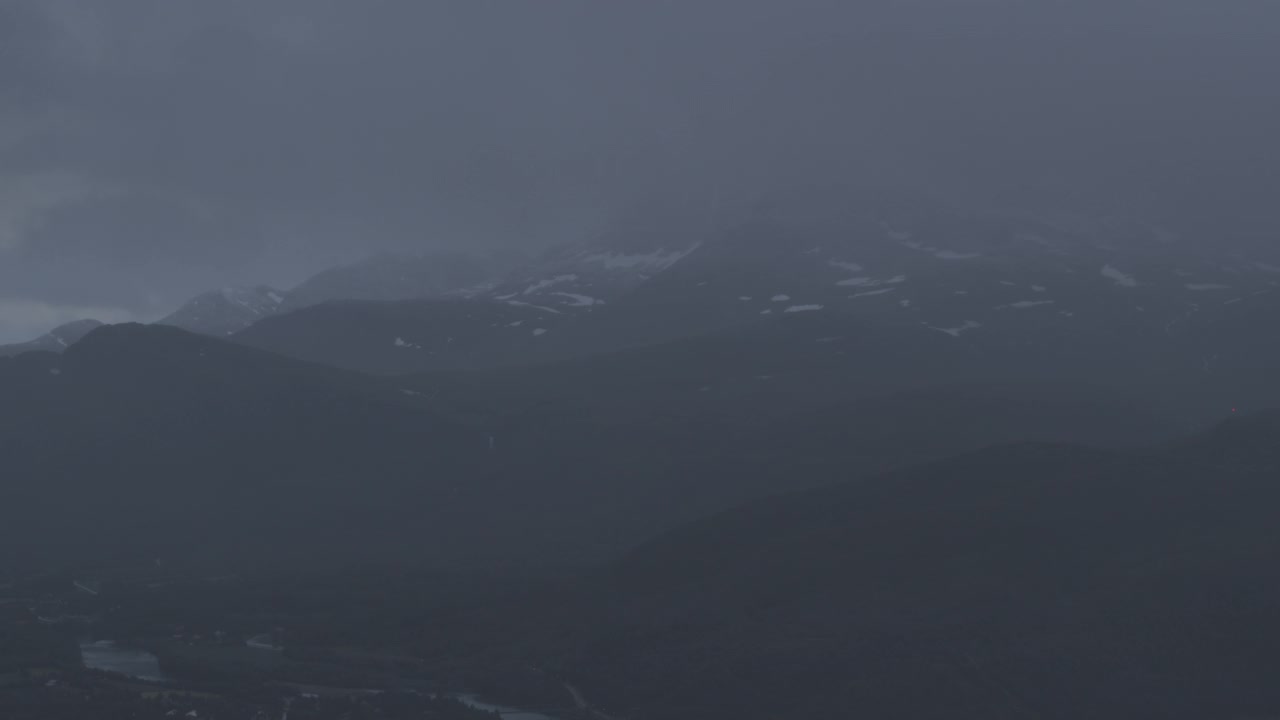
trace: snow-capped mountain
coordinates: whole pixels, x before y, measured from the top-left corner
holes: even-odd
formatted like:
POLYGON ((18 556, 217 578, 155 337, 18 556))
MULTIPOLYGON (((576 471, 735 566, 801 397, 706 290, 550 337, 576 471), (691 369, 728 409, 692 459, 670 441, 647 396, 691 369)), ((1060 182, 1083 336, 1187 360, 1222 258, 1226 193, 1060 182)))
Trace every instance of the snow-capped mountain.
MULTIPOLYGON (((914 336, 933 338, 919 348, 954 342, 958 357, 982 358, 976 366, 1048 377, 1121 363, 1136 373, 1146 364, 1176 362, 1179 369, 1213 356, 1208 328, 1242 325, 1235 317, 1280 291, 1280 267, 1237 255, 1181 254, 1171 247, 1154 254, 1146 241, 1129 244, 1033 220, 959 212, 924 204, 896 204, 887 208, 841 208, 757 216, 715 230, 696 224, 681 233, 653 225, 554 250, 518 270, 492 290, 445 306, 362 305, 359 322, 351 322, 352 308, 322 308, 306 316, 285 316, 242 336, 245 342, 307 359, 380 373, 527 363, 647 345, 731 330, 808 344, 799 355, 807 358, 887 352, 865 344, 875 327, 915 348, 914 336), (798 331, 776 334, 765 326, 794 323, 798 331), (431 350, 410 353, 395 341, 431 350), (497 307, 522 314, 508 319, 497 307)), ((909 355, 894 361, 911 365, 909 355)))
POLYGON ((264 286, 252 287, 231 287, 198 295, 159 323, 199 333, 221 337, 238 332, 267 317, 333 301, 393 301, 478 295, 490 291, 508 265, 504 260, 497 258, 482 259, 456 253, 435 253, 421 256, 381 255, 359 262, 327 269, 309 278, 291 290, 284 291, 264 286))
POLYGON ((655 211, 655 217, 618 224, 590 241, 556 247, 516 269, 484 296, 490 299, 512 305, 537 307, 548 313, 576 315, 600 310, 671 268, 693 253, 705 241, 710 230, 701 223, 684 217, 671 218, 671 211, 655 211))
POLYGON ((687 247, 659 247, 648 252, 639 253, 594 247, 579 248, 547 257, 544 261, 525 269, 484 295, 488 299, 513 306, 534 308, 544 313, 574 315, 596 311, 624 296, 671 267, 697 249, 697 244, 687 247))
POLYGON ((272 315, 279 311, 284 301, 284 294, 270 287, 260 286, 256 287, 229 287, 199 295, 186 303, 174 313, 160 320, 158 324, 174 326, 196 333, 217 336, 227 336, 244 329, 261 319, 272 315))
POLYGON ((871 318, 957 337, 970 333, 1030 330, 1071 332, 1073 326, 1138 327, 1164 334, 1175 333, 1188 314, 1270 291, 1280 279, 1274 266, 1234 256, 1206 257, 1115 246, 1109 238, 1093 238, 1023 219, 971 215, 930 208, 923 210, 755 220, 692 242, 627 255, 607 246, 579 250, 558 264, 542 267, 506 287, 496 300, 535 305, 553 313, 592 311, 591 317, 565 330, 595 339, 600 349, 654 342, 775 318, 806 315, 871 318), (587 303, 583 298, 607 297, 607 304, 587 303))
POLYGON ((60 353, 66 348, 78 341, 90 332, 104 324, 96 320, 86 319, 64 324, 33 340, 23 343, 0 346, 0 357, 12 357, 26 352, 43 351, 60 353))
POLYGON ((1252 294, 1269 291, 1280 278, 1263 265, 1225 258, 1209 261, 1165 255, 1159 260, 1095 246, 1044 228, 985 221, 971 228, 959 217, 944 228, 881 225, 810 234, 780 226, 752 228, 701 249, 626 299, 631 303, 682 308, 683 317, 702 316, 708 324, 726 324, 795 313, 829 313, 879 316, 887 321, 917 324, 927 329, 956 334, 985 327, 1018 326, 1032 313, 1041 324, 1047 315, 1057 322, 1107 322, 1124 315, 1161 329, 1200 308, 1237 302, 1252 294))

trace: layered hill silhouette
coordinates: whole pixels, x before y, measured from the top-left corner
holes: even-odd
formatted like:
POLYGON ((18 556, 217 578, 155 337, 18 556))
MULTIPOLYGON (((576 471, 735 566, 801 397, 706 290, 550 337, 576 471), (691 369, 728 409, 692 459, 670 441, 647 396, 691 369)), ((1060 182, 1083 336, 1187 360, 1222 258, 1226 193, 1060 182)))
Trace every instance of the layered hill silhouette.
POLYGON ((505 652, 565 677, 604 711, 621 717, 678 718, 874 717, 949 718, 1133 717, 1138 718, 1266 717, 1280 702, 1272 677, 1280 628, 1271 610, 1280 599, 1280 583, 1269 569, 1280 553, 1272 519, 1280 494, 1280 413, 1231 420, 1215 430, 1157 450, 1133 452, 1041 443, 1012 444, 834 487, 771 498, 680 529, 642 547, 572 590, 469 612, 470 628, 492 623, 514 640, 505 652))
POLYGON ((232 336, 235 341, 308 361, 374 374, 408 374, 546 364, 651 346, 660 357, 671 342, 722 349, 726 375, 753 363, 759 376, 809 375, 812 366, 826 365, 831 386, 878 382, 897 388, 1006 380, 1106 384, 1166 397, 1179 414, 1199 420, 1280 404, 1280 388, 1269 371, 1280 355, 1265 326, 1276 313, 1280 278, 1272 265, 1245 257, 1183 252, 1117 242, 1107 234, 1068 232, 1046 224, 907 204, 903 207, 775 217, 674 235, 625 233, 553 251, 521 268, 493 289, 462 297, 383 302, 331 302, 267 318, 232 336))
MULTIPOLYGON (((1140 401, 1071 387, 961 387, 864 395, 827 404, 790 403, 758 393, 760 378, 713 401, 696 386, 677 396, 656 394, 671 377, 653 379, 651 403, 633 401, 647 387, 629 388, 638 360, 627 353, 595 359, 585 367, 545 368, 509 377, 449 375, 380 379, 314 365, 171 328, 124 325, 97 329, 62 355, 36 352, 0 362, 0 384, 8 401, 0 412, 0 437, 11 482, 4 526, 12 563, 69 562, 150 562, 157 557, 221 566, 292 563, 317 568, 370 557, 440 563, 582 562, 603 559, 665 529, 760 495, 828 483, 1008 440, 1151 441, 1173 432, 1165 416, 1140 401)), ((682 346, 667 355, 671 368, 695 366, 682 346)))
POLYGON ((43 335, 30 341, 6 345, 0 345, 0 357, 11 357, 30 352, 48 352, 59 353, 79 340, 93 330, 102 325, 99 321, 88 319, 66 323, 55 328, 43 335))

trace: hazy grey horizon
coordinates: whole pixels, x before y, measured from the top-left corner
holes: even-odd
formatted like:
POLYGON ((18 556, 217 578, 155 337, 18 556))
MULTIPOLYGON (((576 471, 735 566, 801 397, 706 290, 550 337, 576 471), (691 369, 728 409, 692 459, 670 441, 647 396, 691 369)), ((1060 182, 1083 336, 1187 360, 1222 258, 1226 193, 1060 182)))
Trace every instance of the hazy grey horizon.
POLYGON ((1003 0, 836 1, 720 0, 645 3, 348 0, 6 0, 0 4, 0 342, 20 340, 74 317, 154 319, 197 292, 227 284, 291 285, 318 269, 376 252, 461 248, 532 249, 588 234, 615 215, 657 197, 765 196, 814 185, 895 184, 983 205, 1038 210, 1129 213, 1168 224, 1197 242, 1267 242, 1274 230, 1280 100, 1272 85, 1280 50, 1270 41, 1280 13, 1274 3, 1098 0, 1034 4, 1003 0))

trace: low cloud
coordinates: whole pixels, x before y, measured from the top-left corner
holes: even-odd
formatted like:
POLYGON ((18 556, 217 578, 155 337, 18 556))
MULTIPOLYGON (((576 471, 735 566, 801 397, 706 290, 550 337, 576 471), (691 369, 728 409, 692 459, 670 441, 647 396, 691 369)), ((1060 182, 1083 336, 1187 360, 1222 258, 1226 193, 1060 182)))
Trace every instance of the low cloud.
POLYGON ((17 249, 24 246, 32 235, 38 232, 51 214, 64 207, 87 199, 95 193, 94 185, 82 177, 71 173, 53 172, 39 172, 27 175, 0 176, 0 251, 17 249))
POLYGON ((1017 0, 877 2, 744 0, 585 2, 270 0, 0 0, 0 293, 49 301, 144 308, 151 294, 170 306, 222 283, 290 284, 332 262, 378 251, 484 248, 530 249, 587 236, 651 200, 794 197, 823 187, 901 186, 934 194, 969 207, 1149 221, 1203 242, 1272 244, 1278 227, 1280 97, 1273 91, 1280 3, 1233 3, 1230 11, 1208 10, 1204 0, 1029 2, 1017 0))
POLYGON ((22 342, 33 339, 62 324, 83 319, 94 319, 107 323, 127 322, 135 319, 133 314, 123 308, 59 304, 29 299, 0 299, 0 343, 22 342))

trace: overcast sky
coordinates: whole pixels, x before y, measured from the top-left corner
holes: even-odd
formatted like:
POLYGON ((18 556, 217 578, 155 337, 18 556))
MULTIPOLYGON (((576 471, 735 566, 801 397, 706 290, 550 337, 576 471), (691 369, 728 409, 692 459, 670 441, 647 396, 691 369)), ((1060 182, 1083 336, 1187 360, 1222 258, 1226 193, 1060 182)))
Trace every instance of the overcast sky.
POLYGON ((468 247, 533 247, 579 237, 620 209, 658 192, 710 198, 715 192, 761 193, 817 181, 892 182, 999 204, 1130 209, 1154 213, 1195 233, 1233 216, 1247 232, 1264 232, 1278 188, 1280 5, 1270 0, 260 0, 0 0, 0 341, 18 339, 64 319, 154 317, 195 292, 230 283, 270 282, 285 287, 321 267, 373 251, 468 247))

